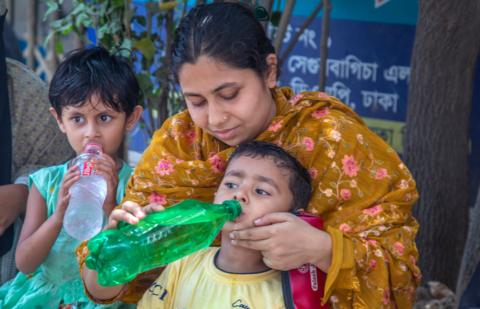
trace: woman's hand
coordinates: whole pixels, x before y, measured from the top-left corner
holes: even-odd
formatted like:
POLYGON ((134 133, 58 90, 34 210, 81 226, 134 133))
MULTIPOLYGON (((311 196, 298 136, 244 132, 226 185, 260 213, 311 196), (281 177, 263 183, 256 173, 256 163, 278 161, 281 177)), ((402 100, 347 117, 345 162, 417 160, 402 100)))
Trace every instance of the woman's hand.
POLYGON ((111 212, 109 217, 108 222, 104 229, 113 229, 117 227, 118 223, 122 221, 131 224, 136 224, 148 214, 152 212, 160 211, 164 210, 164 206, 157 204, 150 204, 142 208, 138 203, 127 201, 123 203, 121 208, 115 209, 111 212))
POLYGON ((77 166, 73 164, 67 171, 65 175, 58 193, 57 201, 57 205, 52 216, 57 224, 62 224, 64 217, 71 195, 69 191, 73 184, 80 179, 80 173, 77 166))
POLYGON ((94 160, 95 164, 95 169, 97 174, 103 176, 106 181, 107 185, 107 192, 105 200, 103 206, 104 211, 108 216, 117 204, 116 197, 117 188, 119 180, 116 163, 111 157, 104 153, 102 153, 99 158, 94 160))
POLYGON ((313 227, 304 221, 292 214, 288 213, 270 213, 254 221, 255 227, 231 232, 229 236, 233 245, 261 251, 266 265, 272 269, 283 270, 288 270, 300 267, 302 265, 308 263, 315 265, 326 273, 331 263, 332 247, 332 242, 329 234, 313 227))

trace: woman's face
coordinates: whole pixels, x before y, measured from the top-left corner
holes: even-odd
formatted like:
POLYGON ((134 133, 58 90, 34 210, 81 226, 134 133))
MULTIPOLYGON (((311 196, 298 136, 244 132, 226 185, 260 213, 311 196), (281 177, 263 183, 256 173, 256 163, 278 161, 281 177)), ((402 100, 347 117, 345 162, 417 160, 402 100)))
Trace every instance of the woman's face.
MULTIPOLYGON (((213 136, 230 146, 234 146, 246 141, 254 140, 260 133, 267 129, 276 111, 276 107, 270 91, 276 85, 276 66, 264 79, 260 78, 256 72, 250 69, 242 69, 234 68, 207 56, 200 56, 195 64, 187 63, 182 66, 179 72, 179 81, 186 100, 187 108, 195 124, 213 136)), ((276 55, 268 55, 267 61, 272 67, 276 65, 276 55)))

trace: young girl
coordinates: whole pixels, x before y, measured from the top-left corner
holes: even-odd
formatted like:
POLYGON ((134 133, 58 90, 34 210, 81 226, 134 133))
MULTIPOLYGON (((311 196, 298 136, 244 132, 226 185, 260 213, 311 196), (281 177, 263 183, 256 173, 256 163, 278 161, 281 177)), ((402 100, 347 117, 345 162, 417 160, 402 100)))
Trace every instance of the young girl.
MULTIPOLYGON (((101 157, 93 163, 97 172, 104 177, 107 183, 107 194, 102 208, 107 217, 112 210, 121 200, 124 194, 124 190, 132 169, 116 156, 127 131, 133 128, 141 115, 142 109, 137 103, 140 95, 139 86, 131 69, 126 61, 116 56, 112 56, 103 48, 96 47, 76 51, 69 55, 59 67, 52 80, 49 92, 49 96, 52 106, 50 110, 77 155, 81 153, 87 144, 94 143, 101 145, 103 150, 101 157)), ((74 251, 79 242, 67 234, 63 227, 63 221, 70 197, 69 189, 80 177, 78 167, 65 164, 43 168, 29 177, 30 190, 25 220, 16 252, 16 264, 20 272, 15 278, 0 288, 0 308, 54 308, 65 307, 86 308, 103 307, 89 302, 84 292, 78 269, 74 251)), ((121 303, 117 303, 107 307, 127 306, 121 303)))

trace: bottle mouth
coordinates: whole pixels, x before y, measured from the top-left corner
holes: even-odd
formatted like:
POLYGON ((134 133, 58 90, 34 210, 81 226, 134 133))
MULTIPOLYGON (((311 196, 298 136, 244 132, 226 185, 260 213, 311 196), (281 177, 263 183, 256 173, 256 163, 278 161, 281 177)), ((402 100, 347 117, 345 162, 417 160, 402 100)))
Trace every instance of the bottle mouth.
POLYGON ((94 142, 90 142, 85 145, 83 152, 88 153, 102 153, 102 145, 98 143, 94 142))
POLYGON ((230 212, 230 216, 229 220, 232 221, 233 221, 242 213, 242 209, 239 201, 235 200, 227 200, 222 203, 223 204, 228 207, 228 208, 230 212))

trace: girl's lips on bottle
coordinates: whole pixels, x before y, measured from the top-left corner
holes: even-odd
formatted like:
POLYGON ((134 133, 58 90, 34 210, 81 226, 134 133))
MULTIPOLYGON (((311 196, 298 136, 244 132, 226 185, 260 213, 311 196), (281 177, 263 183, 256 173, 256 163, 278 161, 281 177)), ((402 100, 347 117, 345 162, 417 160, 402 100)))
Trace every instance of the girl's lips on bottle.
POLYGON ((103 149, 102 144, 98 143, 99 142, 89 141, 91 142, 87 142, 84 147, 84 151, 86 151, 91 148, 96 148, 101 150, 99 151, 103 151, 103 149))

